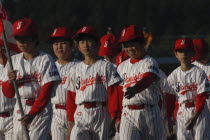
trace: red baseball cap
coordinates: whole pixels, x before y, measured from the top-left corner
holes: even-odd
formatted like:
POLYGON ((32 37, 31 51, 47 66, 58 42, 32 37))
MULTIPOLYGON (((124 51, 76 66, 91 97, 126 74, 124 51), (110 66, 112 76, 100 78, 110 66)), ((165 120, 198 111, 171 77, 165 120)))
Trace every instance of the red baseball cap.
POLYGON ((16 36, 25 37, 37 36, 38 35, 38 31, 37 26, 32 20, 27 18, 22 18, 24 19, 16 20, 18 21, 14 22, 13 27, 13 32, 11 36, 10 37, 16 36))
POLYGON ((53 42, 53 39, 58 38, 65 38, 69 40, 72 40, 72 36, 70 32, 67 28, 63 27, 59 27, 55 28, 53 32, 49 38, 48 41, 49 43, 53 42))
POLYGON ((109 35, 104 35, 100 40, 101 45, 99 49, 99 56, 105 56, 103 55, 111 56, 116 54, 117 52, 117 50, 119 47, 117 43, 118 39, 117 38, 114 34, 107 34, 109 35))
POLYGON ((194 51, 194 46, 192 40, 188 38, 182 38, 177 40, 176 40, 174 48, 174 50, 183 49, 189 50, 190 51, 194 51))
POLYGON ((208 54, 208 43, 203 39, 194 39, 193 41, 195 52, 195 56, 192 58, 195 60, 201 60, 205 58, 208 54))
POLYGON ((121 37, 119 41, 117 42, 120 43, 121 43, 129 41, 136 39, 140 38, 138 39, 143 39, 143 34, 141 29, 134 25, 130 25, 130 26, 124 28, 121 33, 121 37))
POLYGON ((94 28, 90 26, 84 26, 80 29, 79 29, 74 37, 74 39, 78 41, 79 38, 83 35, 88 35, 93 37, 98 40, 99 38, 99 36, 95 28, 94 28))

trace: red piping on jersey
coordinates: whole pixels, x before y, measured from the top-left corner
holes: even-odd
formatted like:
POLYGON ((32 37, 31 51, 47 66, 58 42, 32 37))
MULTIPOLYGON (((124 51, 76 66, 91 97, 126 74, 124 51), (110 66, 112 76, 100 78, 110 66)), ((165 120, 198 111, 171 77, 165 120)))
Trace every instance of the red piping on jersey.
POLYGON ((207 98, 206 92, 202 92, 204 93, 201 93, 196 96, 196 100, 195 107, 196 108, 195 111, 197 112, 201 112, 204 106, 205 102, 205 101, 207 98))
POLYGON ((74 115, 77 105, 76 107, 75 101, 76 93, 74 92, 70 92, 72 91, 67 90, 67 94, 66 109, 67 117, 68 121, 70 121, 74 122, 74 115))
POLYGON ((54 82, 49 82, 47 83, 41 87, 41 89, 40 93, 38 97, 35 101, 32 107, 30 112, 28 113, 31 115, 36 115, 42 111, 46 106, 50 100, 51 98, 52 91, 54 84, 54 82))
POLYGON ((8 98, 13 98, 15 94, 15 90, 13 85, 14 84, 10 83, 9 79, 8 81, 2 83, 2 91, 4 95, 8 98))
POLYGON ((150 86, 156 79, 157 76, 155 76, 157 75, 151 72, 147 72, 143 74, 142 79, 135 84, 134 88, 136 88, 137 92, 138 93, 144 90, 150 86))

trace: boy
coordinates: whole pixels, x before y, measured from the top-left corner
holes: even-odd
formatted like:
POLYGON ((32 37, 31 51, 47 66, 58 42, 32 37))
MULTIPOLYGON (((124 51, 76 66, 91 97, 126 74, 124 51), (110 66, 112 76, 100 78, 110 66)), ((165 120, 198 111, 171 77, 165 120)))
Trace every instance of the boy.
POLYGON ((118 41, 116 36, 113 34, 108 34, 104 36, 100 39, 101 46, 100 44, 99 53, 98 52, 99 56, 105 57, 103 58, 108 61, 114 65, 116 67, 115 61, 116 59, 116 55, 117 55, 120 48, 117 43, 117 41, 118 41))
POLYGON ((85 57, 84 61, 81 62, 74 66, 69 70, 70 72, 67 78, 66 84, 64 85, 69 91, 67 99, 67 107, 68 121, 72 124, 69 128, 69 134, 71 134, 71 140, 83 140, 85 139, 90 140, 94 139, 99 140, 108 140, 110 135, 109 131, 109 127, 113 127, 114 123, 117 118, 116 114, 118 110, 118 100, 117 93, 114 92, 115 87, 121 80, 116 70, 112 64, 104 60, 100 60, 97 55, 99 47, 98 43, 99 39, 95 29, 89 26, 85 26, 78 30, 75 39, 78 44, 78 48, 85 57), (75 102, 77 106, 76 111, 70 103, 75 102), (111 118, 109 112, 108 114, 108 109, 111 114, 111 118), (71 129, 73 124, 74 124, 72 131, 71 129), (110 125, 110 123, 112 117, 112 121, 110 125))
POLYGON ((56 55, 57 59, 56 63, 55 63, 58 69, 58 71, 61 77, 62 81, 58 86, 56 89, 56 94, 51 100, 51 102, 53 106, 53 115, 52 122, 51 126, 52 140, 64 140, 67 138, 68 122, 66 112, 66 99, 67 97, 66 90, 61 86, 65 84, 67 76, 68 73, 70 68, 79 62, 78 60, 72 58, 72 50, 74 46, 73 43, 70 32, 67 28, 63 27, 58 27, 54 29, 54 30, 48 41, 48 43, 52 44, 54 53, 56 55))
POLYGON ((118 71, 120 75, 124 80, 122 84, 124 93, 123 104, 123 108, 121 120, 120 131, 120 140, 136 140, 140 139, 159 140, 163 138, 163 128, 160 110, 158 104, 160 97, 160 90, 158 82, 159 80, 159 69, 156 61, 152 58, 147 55, 146 54, 144 47, 145 44, 143 36, 139 28, 134 25, 129 25, 131 26, 125 27, 122 31, 121 38, 118 43, 123 43, 124 47, 125 47, 125 51, 130 58, 121 63, 118 67, 118 71))
MULTIPOLYGON (((176 116, 177 128, 177 140, 193 139, 197 140, 206 139, 210 139, 210 135, 208 134, 209 130, 208 131, 209 121, 209 111, 205 102, 206 100, 206 93, 208 90, 209 86, 205 72, 200 68, 192 64, 191 65, 191 60, 194 54, 194 48, 192 40, 187 38, 183 38, 177 40, 175 44, 174 51, 176 57, 180 62, 181 66, 174 70, 169 76, 167 80, 169 85, 167 93, 173 94, 176 98, 178 102, 178 108, 176 116)), ((175 104, 173 102, 169 101, 171 104, 175 104)))
POLYGON ((15 95, 14 85, 10 82, 13 80, 17 80, 18 85, 18 89, 20 94, 22 105, 25 115, 21 117, 20 111, 17 101, 14 108, 13 119, 13 129, 15 130, 13 134, 13 139, 18 140, 26 139, 25 138, 23 126, 28 126, 30 139, 36 140, 37 139, 47 139, 48 134, 50 129, 51 119, 51 104, 49 104, 50 99, 53 88, 56 84, 54 83, 60 81, 60 77, 55 64, 52 57, 49 55, 37 50, 38 40, 38 33, 36 24, 32 20, 27 18, 24 18, 17 21, 13 24, 13 31, 12 35, 15 39, 18 47, 22 52, 22 53, 12 56, 12 62, 14 67, 14 71, 10 70, 8 63, 5 68, 5 74, 3 78, 3 84, 2 89, 5 96, 12 99, 15 95))

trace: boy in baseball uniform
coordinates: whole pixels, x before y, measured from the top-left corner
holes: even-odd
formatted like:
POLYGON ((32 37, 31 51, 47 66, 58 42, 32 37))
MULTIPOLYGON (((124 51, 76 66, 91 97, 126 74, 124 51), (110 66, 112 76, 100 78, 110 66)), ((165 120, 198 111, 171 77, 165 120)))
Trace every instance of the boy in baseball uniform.
POLYGON ((98 54, 99 45, 98 43, 99 39, 95 29, 89 26, 85 26, 78 30, 75 39, 78 44, 78 48, 84 56, 85 58, 83 61, 70 68, 66 83, 64 86, 69 91, 67 99, 67 110, 68 120, 75 123, 72 129, 69 133, 71 133, 71 140, 106 140, 110 139, 110 127, 113 128, 114 123, 118 117, 116 116, 118 109, 118 99, 117 94, 114 90, 120 81, 121 83, 121 78, 112 64, 104 60, 99 59, 98 54), (77 106, 76 111, 73 105, 71 105, 74 101, 77 106), (112 117, 112 122, 110 121, 112 117))
POLYGON ((14 108, 13 119, 13 129, 15 130, 13 134, 13 139, 17 140, 21 140, 26 139, 24 132, 23 126, 28 127, 30 139, 37 140, 46 140, 49 132, 52 116, 51 104, 49 103, 51 96, 53 88, 60 79, 60 77, 53 59, 51 56, 41 51, 37 51, 38 39, 38 33, 36 25, 32 20, 27 18, 24 18, 17 21, 13 24, 13 32, 11 36, 15 37, 18 48, 22 51, 22 53, 12 56, 12 62, 14 67, 14 71, 10 70, 8 63, 5 67, 5 74, 3 78, 3 84, 2 88, 3 92, 6 97, 11 98, 16 97, 14 87, 11 82, 13 80, 17 80, 18 86, 19 91, 23 109, 26 115, 21 116, 19 107, 17 101, 14 108))
POLYGON ((48 41, 53 47, 54 54, 56 55, 57 59, 55 63, 58 69, 58 71, 61 77, 62 81, 58 86, 56 89, 56 94, 51 100, 51 102, 53 106, 53 115, 51 127, 52 140, 65 140, 67 137, 68 126, 68 122, 66 112, 66 100, 67 98, 66 89, 62 88, 62 85, 64 85, 66 81, 68 72, 69 73, 70 68, 79 62, 79 60, 73 58, 72 56, 73 42, 72 37, 70 32, 67 28, 63 27, 58 27, 54 29, 54 30, 48 41))
POLYGON ((209 68, 210 64, 209 57, 208 58, 209 51, 207 42, 203 39, 193 39, 193 43, 195 51, 195 54, 192 59, 193 59, 193 64, 201 68, 205 71, 208 78, 208 81, 210 81, 210 68, 209 70, 210 66, 209 68))
POLYGON ((159 140, 163 139, 163 128, 161 114, 160 109, 158 103, 160 99, 159 76, 159 70, 157 62, 152 58, 145 53, 144 46, 145 44, 142 33, 138 27, 134 25, 129 25, 131 26, 126 27, 122 30, 121 37, 118 43, 123 43, 124 47, 125 47, 125 51, 130 58, 121 63, 117 68, 118 72, 124 81, 121 85, 123 88, 124 95, 123 102, 123 107, 121 119, 120 130, 120 140, 137 140, 142 139, 142 140, 146 139, 151 140, 159 140))
POLYGON ((116 68, 116 57, 120 49, 119 45, 117 43, 118 40, 116 36, 115 35, 110 33, 111 34, 104 35, 100 40, 100 45, 101 43, 99 50, 98 55, 104 57, 104 59, 108 61, 114 65, 116 68))
MULTIPOLYGON (((5 97, 2 91, 2 80, 0 80, 0 140, 13 140, 13 111, 15 103, 15 99, 10 99, 5 97)), ((4 52, 2 47, 0 47, 0 73, 2 74, 4 70, 3 56, 2 55, 4 52)))
MULTIPOLYGON (((176 57, 180 62, 181 66, 176 69, 169 75, 167 79, 169 87, 167 89, 167 93, 173 94, 178 102, 178 107, 176 113, 177 137, 178 140, 186 140, 190 139, 199 140, 206 140, 210 139, 209 128, 209 111, 206 102, 206 98, 207 98, 206 94, 209 90, 209 84, 205 72, 200 68, 192 64, 191 65, 191 60, 194 54, 194 48, 192 40, 188 38, 180 38, 175 43, 174 52, 176 57)), ((173 102, 169 101, 171 104, 175 104, 173 102)))

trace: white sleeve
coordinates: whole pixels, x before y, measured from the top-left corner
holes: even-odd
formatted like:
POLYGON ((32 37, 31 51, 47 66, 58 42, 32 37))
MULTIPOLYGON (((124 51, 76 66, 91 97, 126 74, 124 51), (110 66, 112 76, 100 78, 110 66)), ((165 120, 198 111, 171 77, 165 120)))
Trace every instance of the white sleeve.
POLYGON ((176 88, 173 75, 172 74, 168 76, 170 77, 167 78, 167 81, 164 87, 164 91, 167 93, 176 95, 175 88, 176 88))
MULTIPOLYGON (((70 72, 69 73, 67 76, 67 78, 65 84, 61 86, 67 90, 74 92, 76 92, 76 87, 73 79, 74 77, 73 78, 73 74, 74 73, 70 72)), ((79 77, 76 82, 78 82, 79 85, 80 83, 80 77, 79 77)))
POLYGON ((153 60, 146 62, 144 67, 143 68, 143 73, 151 72, 155 74, 159 77, 160 77, 159 74, 159 68, 157 62, 153 60))
POLYGON ((107 72, 107 80, 108 86, 110 86, 120 81, 122 81, 122 80, 116 69, 117 68, 113 68, 115 67, 110 63, 107 63, 107 70, 106 68, 107 72))
POLYGON ((55 62, 51 59, 45 59, 43 63, 44 63, 43 66, 44 66, 42 70, 42 80, 41 84, 42 86, 49 82, 56 81, 60 81, 61 79, 57 68, 55 62))
POLYGON ((8 70, 10 69, 9 66, 8 61, 6 65, 4 68, 2 73, 0 77, 0 79, 4 82, 9 80, 8 75, 8 70))
POLYGON ((204 71, 200 74, 199 78, 200 78, 198 83, 197 94, 199 94, 205 92, 210 91, 210 85, 208 81, 207 76, 204 71))

